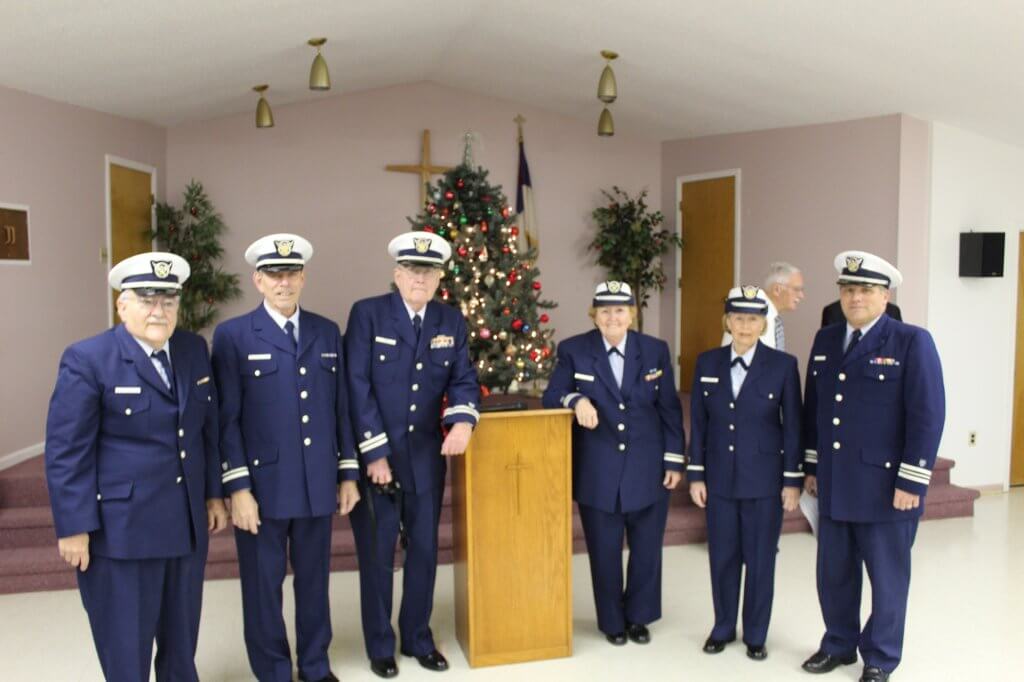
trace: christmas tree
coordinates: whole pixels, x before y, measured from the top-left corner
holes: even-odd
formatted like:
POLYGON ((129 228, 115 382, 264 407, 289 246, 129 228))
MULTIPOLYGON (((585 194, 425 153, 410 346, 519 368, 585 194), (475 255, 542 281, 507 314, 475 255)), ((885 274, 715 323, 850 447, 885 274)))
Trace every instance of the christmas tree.
POLYGON ((438 292, 440 300, 461 310, 467 321, 470 355, 477 368, 479 379, 485 395, 493 391, 516 392, 522 383, 548 377, 554 362, 553 329, 545 327, 550 317, 540 310, 554 308, 557 304, 540 298, 542 289, 533 249, 520 250, 520 235, 500 186, 493 186, 487 181, 488 171, 480 167, 473 169, 468 146, 464 163, 447 172, 439 182, 428 190, 428 204, 417 218, 409 220, 416 229, 435 233, 451 241, 453 255, 438 292))
POLYGON ((220 215, 216 213, 201 183, 192 180, 184 191, 184 202, 181 210, 163 202, 157 205, 157 225, 155 237, 160 249, 174 253, 184 258, 190 264, 191 274, 182 291, 178 325, 187 330, 198 332, 212 324, 217 316, 217 305, 238 298, 241 294, 238 275, 224 272, 218 265, 224 252, 219 239, 226 228, 220 215))

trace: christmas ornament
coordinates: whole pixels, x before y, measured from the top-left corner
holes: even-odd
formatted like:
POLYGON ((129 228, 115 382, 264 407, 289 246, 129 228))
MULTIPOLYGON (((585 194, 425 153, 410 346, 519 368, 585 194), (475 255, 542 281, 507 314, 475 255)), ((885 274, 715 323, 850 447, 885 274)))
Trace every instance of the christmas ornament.
POLYGON ((544 347, 543 347, 541 351, 542 357, 547 358, 551 355, 551 351, 550 347, 546 346, 544 347))
POLYGON ((513 226, 510 228, 510 232, 514 237, 519 235, 519 229, 517 226, 513 226))
POLYGON ((452 206, 453 210, 460 210, 462 206, 461 202, 455 201, 452 206))
POLYGON ((486 222, 482 222, 480 226, 480 231, 483 233, 487 233, 489 229, 488 225, 486 222))
POLYGON ((504 206, 501 211, 503 217, 508 218, 510 214, 510 211, 508 206, 504 206))
POLYGON ((548 323, 550 318, 547 314, 541 314, 538 320, 542 323, 548 323))
POLYGON ((509 336, 507 331, 503 330, 499 332, 498 337, 501 341, 507 340, 508 336, 509 336))
POLYGON ((462 178, 458 178, 455 183, 457 188, 461 189, 465 186, 465 182, 462 178))
POLYGON ((465 215, 461 215, 459 218, 459 224, 464 225, 468 223, 468 219, 465 215))
POLYGON ((507 316, 511 314, 510 308, 506 307, 502 309, 502 315, 507 316))
POLYGON ((524 324, 522 327, 522 331, 526 333, 530 332, 531 328, 532 327, 528 324, 524 324))
POLYGON ((459 246, 457 250, 458 255, 461 257, 466 257, 468 250, 465 246, 459 246))
POLYGON ((521 369, 525 368, 526 363, 523 359, 519 359, 515 361, 515 365, 518 369, 523 370, 521 369))
POLYGON ((511 250, 509 246, 505 245, 503 246, 502 246, 501 250, 503 254, 509 254, 511 250))
POLYGON ((518 348, 513 344, 509 344, 505 349, 505 354, 514 357, 518 352, 518 348))
POLYGON ((541 283, 538 281, 534 281, 532 284, 532 288, 537 291, 540 291, 542 287, 541 283))
POLYGON ((486 327, 480 329, 479 336, 483 339, 490 339, 492 334, 490 329, 486 327))
POLYGON ((482 262, 487 262, 489 258, 489 254, 488 250, 486 246, 484 246, 481 251, 479 255, 479 260, 482 262))
POLYGON ((489 287, 493 285, 495 281, 495 277, 489 274, 484 277, 484 281, 485 285, 489 287))
POLYGON ((437 209, 436 204, 432 203, 430 203, 427 207, 427 212, 431 214, 432 215, 436 213, 437 209))
POLYGON ((515 331, 519 331, 523 326, 523 323, 521 319, 515 318, 512 323, 512 327, 515 331))
POLYGON ((450 189, 444 193, 444 195, 445 199, 451 201, 455 196, 454 191, 453 193, 450 189))

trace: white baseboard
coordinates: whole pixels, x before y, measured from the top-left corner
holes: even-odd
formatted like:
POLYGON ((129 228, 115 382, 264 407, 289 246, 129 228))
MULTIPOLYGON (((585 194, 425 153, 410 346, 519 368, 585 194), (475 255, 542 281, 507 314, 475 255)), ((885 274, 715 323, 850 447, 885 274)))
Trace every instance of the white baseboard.
POLYGON ((33 457, 40 455, 44 452, 44 443, 40 442, 29 446, 20 450, 4 455, 0 455, 0 471, 10 468, 33 457))

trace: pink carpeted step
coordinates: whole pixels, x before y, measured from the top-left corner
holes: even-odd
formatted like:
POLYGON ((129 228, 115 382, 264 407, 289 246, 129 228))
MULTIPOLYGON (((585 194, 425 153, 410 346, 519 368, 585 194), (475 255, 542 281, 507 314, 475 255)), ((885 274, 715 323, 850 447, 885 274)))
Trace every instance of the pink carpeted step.
POLYGON ((31 547, 47 545, 53 545, 56 541, 51 510, 49 506, 37 506, 35 507, 22 507, 0 508, 0 552, 20 547, 31 547))

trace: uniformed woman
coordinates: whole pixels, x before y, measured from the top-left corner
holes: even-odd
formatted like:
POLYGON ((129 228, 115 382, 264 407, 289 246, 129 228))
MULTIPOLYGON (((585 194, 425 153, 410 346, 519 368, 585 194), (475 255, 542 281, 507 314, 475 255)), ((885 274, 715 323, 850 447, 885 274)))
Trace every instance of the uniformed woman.
POLYGON ((589 313, 598 329, 566 339, 559 345, 556 366, 542 400, 546 408, 563 407, 575 410, 573 485, 588 548, 599 629, 613 645, 623 645, 629 639, 641 645, 651 641, 647 625, 661 617, 661 582, 662 548, 670 491, 682 478, 684 438, 681 407, 674 383, 670 350, 664 341, 630 330, 636 311, 636 301, 628 284, 611 281, 598 284, 589 313), (622 568, 622 549, 624 536, 630 550, 625 586, 622 568))
POLYGON ((732 288, 726 299, 723 325, 732 337, 732 344, 704 352, 697 359, 692 391, 690 461, 686 472, 694 504, 706 510, 715 625, 702 650, 716 655, 735 639, 742 567, 746 568, 743 605, 743 637, 749 658, 760 661, 768 657, 765 644, 772 606, 775 562, 784 511, 797 509, 803 476, 799 446, 801 399, 796 358, 757 341, 765 326, 768 301, 763 291, 753 286, 732 288))

